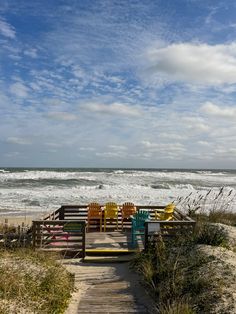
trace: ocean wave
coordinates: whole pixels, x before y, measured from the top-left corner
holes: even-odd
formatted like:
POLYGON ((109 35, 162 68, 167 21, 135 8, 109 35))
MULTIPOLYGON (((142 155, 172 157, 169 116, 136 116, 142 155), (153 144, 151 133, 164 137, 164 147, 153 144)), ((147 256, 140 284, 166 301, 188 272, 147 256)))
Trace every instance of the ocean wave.
POLYGON ((4 208, 10 211, 21 210, 27 212, 43 213, 52 211, 58 208, 63 204, 87 204, 93 201, 104 203, 108 201, 114 201, 120 204, 126 201, 131 201, 138 205, 154 205, 158 204, 163 205, 180 197, 185 197, 190 193, 199 191, 203 192, 212 189, 218 190, 220 186, 227 186, 235 188, 236 184, 236 173, 233 172, 222 175, 222 171, 216 172, 213 175, 207 171, 203 173, 197 173, 196 170, 191 171, 157 171, 147 170, 107 170, 91 171, 61 170, 29 170, 25 171, 23 170, 11 171, 7 173, 0 171, 0 191, 1 197, 0 208, 4 208))
POLYGON ((55 178, 55 179, 51 178, 31 179, 26 178, 24 179, 10 179, 4 181, 0 181, 0 188, 10 188, 17 187, 22 188, 27 186, 36 187, 45 186, 43 187, 52 186, 56 186, 60 187, 63 186, 68 187, 66 186, 84 185, 91 186, 96 185, 102 182, 90 179, 70 179, 66 178, 62 179, 55 178))
POLYGON ((191 190, 189 191, 194 190, 196 189, 192 186, 194 185, 188 184, 178 184, 174 187, 178 189, 182 189, 191 190))
POLYGON ((9 173, 10 171, 4 169, 0 169, 0 173, 9 173))
POLYGON ((152 183, 151 188, 156 189, 169 189, 172 187, 168 184, 163 184, 165 183, 161 184, 153 184, 152 183))
POLYGON ((122 170, 114 170, 113 173, 118 174, 123 174, 126 173, 122 170))
POLYGON ((25 199, 24 198, 21 202, 29 206, 34 206, 32 207, 36 206, 39 207, 40 206, 40 202, 37 200, 25 199))

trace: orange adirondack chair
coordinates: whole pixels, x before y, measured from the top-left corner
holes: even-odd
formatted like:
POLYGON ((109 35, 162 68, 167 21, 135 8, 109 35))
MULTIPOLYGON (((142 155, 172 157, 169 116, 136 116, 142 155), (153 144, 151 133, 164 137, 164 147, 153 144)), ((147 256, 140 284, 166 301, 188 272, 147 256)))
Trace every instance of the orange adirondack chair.
POLYGON ((106 230, 106 220, 109 219, 115 219, 116 221, 116 225, 118 230, 118 206, 117 204, 112 202, 109 202, 105 204, 104 211, 104 233, 106 230))
POLYGON ((173 216, 174 211, 175 207, 176 206, 172 203, 170 204, 169 204, 164 208, 164 212, 161 213, 156 210, 155 213, 155 220, 167 220, 165 221, 173 220, 174 217, 173 216))
POLYGON ((102 232, 102 209, 100 204, 96 203, 90 203, 88 206, 88 218, 87 216, 88 222, 88 232, 91 224, 91 221, 98 220, 99 220, 100 226, 100 232, 102 232))
POLYGON ((127 219, 127 220, 131 218, 131 216, 135 214, 136 212, 136 208, 134 204, 130 202, 127 202, 123 204, 121 209, 122 223, 122 231, 123 229, 123 224, 125 219, 127 219))

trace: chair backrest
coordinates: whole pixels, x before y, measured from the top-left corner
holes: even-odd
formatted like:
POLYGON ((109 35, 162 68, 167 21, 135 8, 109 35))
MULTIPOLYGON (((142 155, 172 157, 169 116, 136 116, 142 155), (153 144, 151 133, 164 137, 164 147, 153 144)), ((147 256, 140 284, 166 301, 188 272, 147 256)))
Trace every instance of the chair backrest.
POLYGON ((173 215, 175 207, 176 206, 172 203, 170 204, 169 204, 165 207, 164 211, 163 220, 171 220, 173 219, 173 215))
POLYGON ((127 202, 123 204, 121 210, 124 215, 132 215, 136 213, 136 208, 134 204, 130 202, 127 202))
POLYGON ((174 205, 176 204, 170 203, 172 204, 168 204, 164 209, 165 213, 173 213, 176 206, 174 205))
POLYGON ((90 203, 88 206, 88 215, 91 216, 97 216, 101 215, 102 211, 101 206, 100 204, 93 202, 95 203, 90 203))
POLYGON ((146 220, 148 220, 150 217, 150 215, 148 211, 141 210, 135 214, 133 220, 135 221, 133 222, 138 228, 138 226, 143 227, 146 220))
POLYGON ((108 216, 112 218, 112 217, 116 217, 118 214, 118 205, 116 203, 112 202, 109 202, 105 204, 104 210, 105 216, 108 216))

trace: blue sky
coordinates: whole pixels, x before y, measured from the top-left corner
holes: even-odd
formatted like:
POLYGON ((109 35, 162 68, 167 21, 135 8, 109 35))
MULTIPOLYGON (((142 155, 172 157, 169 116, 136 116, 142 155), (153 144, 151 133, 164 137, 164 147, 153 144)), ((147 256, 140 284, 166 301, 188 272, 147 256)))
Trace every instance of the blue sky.
POLYGON ((139 167, 222 168, 235 168, 236 149, 236 2, 229 0, 222 1, 180 0, 127 1, 37 0, 1 0, 0 15, 0 166, 97 167, 139 167))

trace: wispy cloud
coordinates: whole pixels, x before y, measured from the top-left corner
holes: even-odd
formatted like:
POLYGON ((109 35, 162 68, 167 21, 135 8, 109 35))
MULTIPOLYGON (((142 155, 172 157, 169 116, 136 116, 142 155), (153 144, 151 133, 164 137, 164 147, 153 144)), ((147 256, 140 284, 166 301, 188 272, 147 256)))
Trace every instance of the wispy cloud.
POLYGON ((9 164, 7 154, 19 151, 19 155, 11 154, 12 165, 21 163, 21 156, 25 154, 33 164, 44 163, 71 165, 114 166, 121 165, 131 167, 206 166, 215 160, 215 166, 223 166, 229 162, 233 165, 232 158, 236 141, 235 113, 236 69, 236 51, 234 19, 228 12, 234 12, 235 6, 234 1, 212 5, 208 2, 183 0, 180 5, 173 1, 166 5, 166 1, 141 1, 123 2, 106 0, 89 2, 75 1, 66 4, 62 1, 52 4, 45 0, 31 2, 12 0, 5 0, 1 6, 0 31, 0 112, 1 118, 0 131, 2 139, 0 146, 2 164, 9 164), (68 148, 73 152, 68 160, 68 148))
POLYGON ((16 37, 16 33, 15 28, 11 25, 5 20, 0 17, 0 34, 4 36, 5 37, 12 39, 14 39, 16 37))
POLYGON ((206 113, 207 115, 212 116, 224 118, 229 119, 236 119, 236 108, 232 106, 233 107, 225 106, 219 106, 210 102, 206 102, 201 108, 202 112, 206 113))
POLYGON ((141 111, 136 107, 131 105, 120 103, 103 104, 99 103, 87 103, 83 105, 81 105, 81 108, 87 111, 89 111, 102 114, 114 115, 133 116, 137 116, 141 115, 141 111))
POLYGON ((30 49, 28 49, 24 51, 24 55, 28 56, 32 58, 37 58, 38 57, 37 50, 38 49, 32 48, 30 49))
POLYGON ((24 145, 30 145, 31 143, 31 141, 25 138, 12 137, 8 137, 10 138, 7 138, 6 142, 11 144, 24 145))
POLYGON ((47 117, 49 117, 51 119, 55 120, 68 121, 72 121, 77 119, 77 116, 74 114, 66 112, 49 112, 48 114, 47 112, 47 117))
POLYGON ((10 92, 16 96, 22 98, 26 98, 28 96, 29 88, 22 83, 20 82, 15 82, 17 83, 13 83, 10 87, 10 92))

